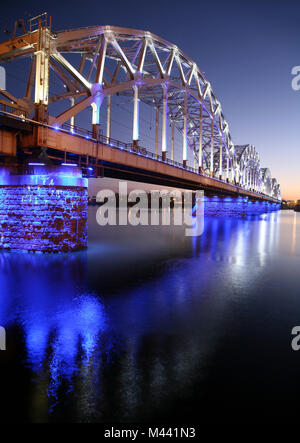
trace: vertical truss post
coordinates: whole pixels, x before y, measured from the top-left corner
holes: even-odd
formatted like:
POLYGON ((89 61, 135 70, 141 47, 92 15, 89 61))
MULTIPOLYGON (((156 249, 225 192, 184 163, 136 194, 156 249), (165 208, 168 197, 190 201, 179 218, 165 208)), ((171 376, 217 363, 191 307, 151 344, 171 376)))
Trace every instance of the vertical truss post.
POLYGON ((42 26, 40 18, 39 22, 38 35, 38 43, 37 50, 35 53, 35 98, 36 114, 35 118, 39 121, 47 123, 48 121, 48 110, 49 88, 49 67, 50 45, 50 31, 46 25, 42 26))
POLYGON ((223 157, 223 148, 222 137, 221 135, 220 142, 220 146, 219 150, 220 148, 219 157, 219 176, 220 180, 222 179, 223 171, 223 167, 222 163, 223 157))
POLYGON ((233 160, 234 160, 232 157, 231 166, 231 180, 233 184, 235 181, 235 173, 234 164, 233 160))
POLYGON ((106 130, 106 137, 109 139, 111 136, 111 98, 110 94, 107 98, 107 113, 106 130))
POLYGON ((174 161, 174 153, 175 137, 175 124, 173 120, 172 121, 172 125, 171 123, 172 131, 172 135, 171 140, 172 138, 171 156, 171 160, 174 161))
POLYGON ((159 109, 160 108, 156 107, 156 111, 155 128, 155 151, 156 157, 158 154, 158 147, 159 129, 159 109))
POLYGON ((214 123, 212 118, 211 120, 211 142, 210 159, 210 176, 213 177, 214 169, 214 123))
POLYGON ((99 139, 98 138, 100 134, 100 111, 103 99, 103 95, 102 94, 99 96, 97 96, 95 102, 91 103, 92 109, 92 130, 93 138, 99 139))
POLYGON ((184 95, 184 104, 183 123, 183 167, 186 167, 187 163, 187 93, 185 90, 184 95))
POLYGON ((163 87, 163 104, 162 123, 162 158, 164 162, 166 160, 167 144, 167 88, 164 84, 163 87))
POLYGON ((228 183, 229 179, 229 150, 227 153, 227 158, 226 173, 226 180, 228 183))
POLYGON ((134 85, 133 90, 134 95, 133 98, 134 102, 133 117, 133 146, 137 146, 138 145, 139 135, 139 94, 138 87, 134 85))
MULTIPOLYGON (((75 116, 72 116, 70 119, 71 131, 75 130, 74 129, 75 123, 75 116)), ((73 107, 75 103, 75 100, 72 96, 70 99, 71 107, 73 107)))
POLYGON ((200 113, 199 130, 199 144, 198 159, 198 163, 199 173, 202 173, 203 154, 202 149, 202 116, 203 112, 201 104, 200 107, 200 113))

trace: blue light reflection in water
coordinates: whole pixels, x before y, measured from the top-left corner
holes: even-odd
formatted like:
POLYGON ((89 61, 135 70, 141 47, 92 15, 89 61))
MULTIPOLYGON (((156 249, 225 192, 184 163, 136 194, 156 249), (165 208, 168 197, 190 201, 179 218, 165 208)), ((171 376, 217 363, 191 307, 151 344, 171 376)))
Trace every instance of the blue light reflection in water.
MULTIPOLYGON (((23 378, 33 394, 28 399, 27 410, 31 412, 30 420, 38 421, 63 419, 85 421, 116 420, 153 417, 177 399, 176 395, 193 400, 196 385, 203 379, 210 361, 218 350, 220 341, 235 324, 237 304, 256 294, 256 285, 270 260, 274 261, 288 244, 287 237, 281 238, 281 230, 286 228, 281 222, 281 214, 276 212, 244 218, 214 217, 206 219, 204 235, 187 239, 182 234, 184 228, 161 227, 143 228, 101 228, 95 224, 95 208, 90 208, 90 249, 86 252, 61 255, 37 255, 10 253, 0 253, 0 281, 1 289, 0 324, 6 327, 13 340, 19 340, 14 328, 20 328, 25 354, 23 364, 30 372, 32 379, 23 378)), ((293 227, 293 246, 296 235, 293 227)))

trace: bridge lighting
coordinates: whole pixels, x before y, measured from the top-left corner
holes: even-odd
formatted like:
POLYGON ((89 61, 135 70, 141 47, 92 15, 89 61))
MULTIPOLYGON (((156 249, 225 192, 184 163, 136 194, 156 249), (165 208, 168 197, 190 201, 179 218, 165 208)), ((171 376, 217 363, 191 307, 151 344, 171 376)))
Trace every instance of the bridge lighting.
POLYGON ((64 166, 77 167, 78 167, 78 165, 73 163, 63 163, 60 165, 64 166))
MULTIPOLYGON (((59 52, 60 46, 56 40, 52 41, 48 51, 44 43, 44 34, 40 36, 41 50, 37 52, 34 46, 28 49, 26 41, 19 41, 20 48, 36 58, 35 73, 35 97, 34 102, 38 105, 47 105, 49 88, 49 57, 53 58, 58 69, 66 70, 75 89, 69 97, 71 107, 58 116, 53 116, 52 130, 75 134, 94 143, 99 139, 100 129, 100 110, 103 100, 107 98, 105 139, 108 146, 168 163, 180 169, 188 167, 187 171, 196 171, 187 165, 188 149, 193 138, 193 148, 198 155, 198 172, 204 176, 211 176, 212 180, 223 180, 242 189, 259 192, 280 199, 280 187, 260 164, 258 154, 253 146, 249 145, 247 151, 241 156, 243 146, 234 146, 229 130, 229 125, 225 119, 220 101, 215 96, 211 85, 204 74, 192 60, 188 60, 177 46, 166 42, 148 31, 137 32, 133 30, 108 26, 104 28, 103 38, 98 40, 97 58, 86 76, 85 61, 93 61, 93 57, 82 58, 82 69, 78 70, 59 52), (125 90, 133 92, 132 149, 124 143, 122 148, 119 143, 111 141, 111 101, 114 94, 118 95, 125 90), (160 110, 162 114, 161 138, 159 141, 159 125, 156 126, 155 155, 136 152, 138 144, 142 122, 140 118, 142 103, 151 103, 157 114, 158 123, 160 110), (75 98, 86 91, 89 97, 81 101, 79 109, 83 110, 92 107, 92 131, 81 132, 75 125, 75 115, 70 110, 75 106, 75 98), (119 78, 119 67, 112 76, 116 82, 114 87, 109 90, 109 95, 104 97, 103 84, 103 72, 110 68, 110 60, 107 49, 108 44, 114 48, 114 59, 131 80, 119 78), (170 163, 167 158, 169 139, 171 143, 171 160, 174 161, 175 126, 182 135, 182 156, 179 164, 170 163), (158 112, 155 94, 153 90, 154 84, 163 88, 162 101, 158 112), (151 77, 144 69, 145 56, 152 56, 151 77), (178 84, 171 81, 170 75, 175 65, 181 80, 178 84), (197 93, 188 95, 188 86, 195 82, 197 93), (137 51, 134 58, 139 62, 132 61, 132 44, 136 45, 137 51), (170 104, 175 103, 177 108, 168 113, 168 99, 170 104), (168 136, 168 123, 172 129, 172 138, 168 136), (161 140, 161 157, 158 159, 158 147, 161 140), (165 61, 162 65, 162 53, 166 55, 165 61), (204 159, 207 163, 207 168, 203 171, 204 159), (195 109, 199 110, 199 120, 195 113, 195 109), (125 39, 129 45, 122 46, 125 39), (63 125, 69 121, 68 129, 63 125)), ((75 39, 68 44, 67 53, 77 52, 83 54, 85 45, 92 46, 95 42, 95 36, 90 35, 90 29, 81 30, 75 39)), ((28 121, 27 114, 19 113, 17 105, 15 118, 28 121)), ((65 79, 61 78, 61 85, 64 90, 68 89, 65 79)), ((7 103, 15 103, 13 96, 8 94, 7 103)), ((63 39, 68 36, 68 31, 61 33, 63 39)), ((40 126, 46 126, 37 116, 40 126)), ((73 163, 66 166, 78 166, 73 163)), ((58 145, 64 142, 57 140, 58 145)), ((4 57, 7 49, 3 49, 4 57)), ((43 165, 30 163, 34 166, 43 165)), ((5 112, 1 106, 1 112, 5 112)))
POLYGON ((45 163, 28 163, 29 166, 45 166, 45 163))
POLYGON ((91 167, 88 168, 89 171, 93 171, 93 168, 91 167))

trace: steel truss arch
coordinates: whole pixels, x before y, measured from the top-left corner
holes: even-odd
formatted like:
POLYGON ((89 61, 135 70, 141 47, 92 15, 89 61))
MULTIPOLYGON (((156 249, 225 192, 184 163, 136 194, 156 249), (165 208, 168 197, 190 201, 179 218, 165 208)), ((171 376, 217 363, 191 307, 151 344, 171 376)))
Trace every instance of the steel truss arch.
MULTIPOLYGON (((48 55, 50 69, 65 86, 67 92, 57 95, 52 95, 50 90, 45 104, 65 99, 74 99, 75 103, 62 113, 49 119, 51 123, 60 125, 74 117, 78 113, 95 103, 99 106, 104 99, 115 94, 131 96, 134 100, 134 89, 138 88, 138 100, 162 110, 166 101, 165 110, 168 118, 174 122, 175 126, 183 135, 185 145, 183 149, 183 161, 187 158, 186 147, 189 146, 194 152, 200 167, 213 175, 216 171, 213 163, 215 152, 221 146, 229 160, 230 169, 234 175, 234 147, 227 122, 222 111, 221 104, 217 99, 209 82, 196 64, 175 45, 147 31, 109 26, 98 26, 51 33, 47 29, 31 33, 32 49, 27 44, 24 49, 16 52, 14 56, 36 54, 38 42, 36 32, 44 32, 49 41, 49 47, 45 53, 45 59, 48 55), (76 68, 71 58, 80 54, 80 62, 76 68), (164 100, 164 90, 167 96, 164 100)), ((5 61, 5 56, 0 56, 0 61, 5 61)))
POLYGON ((272 180, 268 169, 261 169, 259 155, 252 145, 234 145, 221 105, 215 94, 209 81, 194 61, 175 45, 160 37, 147 31, 111 26, 98 26, 52 32, 49 25, 39 24, 38 28, 31 28, 27 34, 8 42, 0 43, 0 63, 20 57, 32 57, 32 62, 25 95, 19 99, 0 89, 0 96, 25 109, 39 121, 58 127, 68 121, 74 125, 76 115, 88 108, 92 108, 92 125, 95 138, 99 134, 100 122, 100 112, 103 101, 107 102, 106 136, 110 137, 111 96, 118 95, 128 97, 133 103, 132 139, 134 145, 139 143, 139 102, 145 103, 161 114, 162 124, 161 142, 156 141, 156 151, 166 158, 168 148, 167 121, 182 134, 182 162, 184 167, 188 159, 187 152, 188 147, 192 150, 195 162, 200 171, 238 184, 244 188, 272 195, 280 195, 280 186, 272 180), (66 108, 58 114, 48 115, 49 107, 60 101, 68 102, 66 108), (60 84, 62 90, 58 93, 51 90, 49 79, 50 72, 60 84))

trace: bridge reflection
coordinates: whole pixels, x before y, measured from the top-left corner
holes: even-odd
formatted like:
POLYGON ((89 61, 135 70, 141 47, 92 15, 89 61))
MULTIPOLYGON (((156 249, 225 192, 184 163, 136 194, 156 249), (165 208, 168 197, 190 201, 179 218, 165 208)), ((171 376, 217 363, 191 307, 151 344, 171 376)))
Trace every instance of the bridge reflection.
MULTIPOLYGON (((20 340, 25 351, 24 366, 30 371, 23 374, 23 383, 29 384, 31 394, 25 407, 32 414, 30 419, 36 421, 50 420, 95 421, 145 419, 151 417, 182 396, 188 397, 202 378, 219 341, 228 304, 238 296, 232 286, 247 278, 249 288, 264 267, 265 254, 276 247, 279 235, 278 212, 248 219, 221 218, 207 219, 204 234, 198 238, 186 238, 183 244, 178 243, 177 252, 167 261, 161 251, 165 233, 156 229, 143 244, 145 255, 148 244, 156 236, 156 255, 145 259, 145 266, 151 267, 151 277, 140 283, 131 262, 123 263, 124 270, 136 283, 128 288, 122 279, 112 282, 113 294, 108 295, 101 283, 107 276, 101 245, 104 239, 98 239, 99 256, 92 247, 93 263, 87 260, 89 252, 58 255, 0 254, 1 282, 0 324, 6 327, 8 334, 8 353, 13 361, 19 359, 11 342, 20 340), (87 279, 89 266, 98 269, 98 279, 91 283, 87 279), (157 263, 161 258, 164 264, 158 268, 157 263), (21 337, 15 333, 15 328, 21 331, 21 337)), ((120 252, 112 246, 112 263, 120 252)), ((134 237, 131 237, 133 251, 140 254, 141 250, 135 249, 134 237)), ((171 234, 176 242, 176 231, 171 234)))

